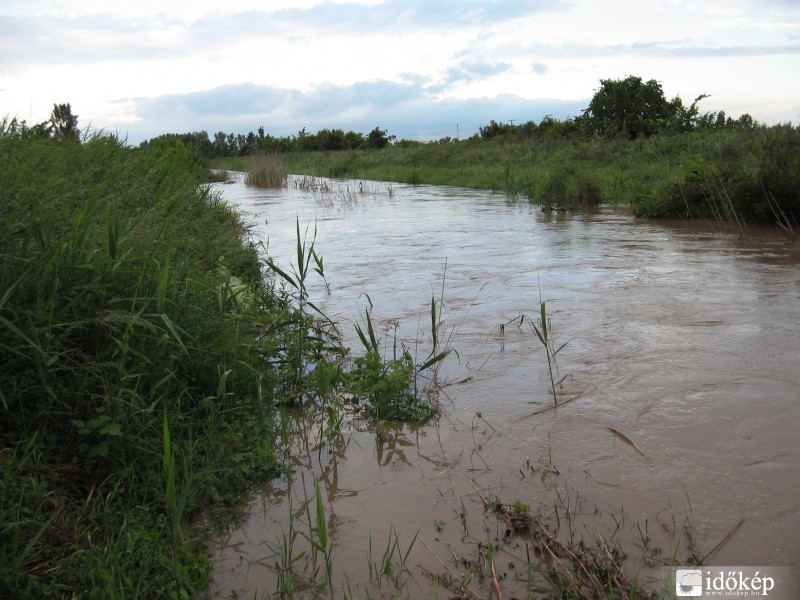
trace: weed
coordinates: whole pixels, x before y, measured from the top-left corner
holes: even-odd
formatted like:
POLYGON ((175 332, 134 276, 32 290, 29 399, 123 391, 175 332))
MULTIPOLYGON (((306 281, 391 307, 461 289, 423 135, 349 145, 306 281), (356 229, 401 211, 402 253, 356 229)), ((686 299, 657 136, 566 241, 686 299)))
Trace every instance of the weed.
POLYGON ((380 586, 384 577, 390 578, 398 590, 402 585, 404 575, 409 573, 406 563, 411 552, 418 538, 418 531, 414 536, 405 551, 401 549, 399 538, 392 525, 388 535, 386 546, 378 562, 373 558, 371 533, 369 540, 369 552, 368 565, 371 578, 380 586))
POLYGON ((565 342, 556 348, 553 336, 552 324, 547 314, 546 303, 541 296, 541 284, 539 287, 539 302, 540 306, 538 324, 528 319, 535 333, 546 353, 547 360, 552 393, 555 406, 558 402, 557 389, 569 375, 559 376, 556 357, 561 350, 569 343, 565 342))

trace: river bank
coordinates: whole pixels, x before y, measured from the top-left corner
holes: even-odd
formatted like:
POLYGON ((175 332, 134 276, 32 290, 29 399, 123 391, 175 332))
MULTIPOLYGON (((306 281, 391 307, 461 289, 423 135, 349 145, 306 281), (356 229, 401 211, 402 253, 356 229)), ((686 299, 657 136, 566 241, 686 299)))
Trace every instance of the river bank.
MULTIPOLYGON (((403 141, 377 149, 305 152, 291 151, 275 155, 291 173, 338 178, 342 177, 414 184, 448 185, 502 192, 536 204, 546 211, 581 210, 601 204, 624 207, 637 217, 687 218, 736 223, 773 223, 797 233, 800 203, 796 189, 800 188, 800 132, 789 125, 781 126, 666 133, 636 139, 580 136, 538 131, 535 135, 505 134, 486 139, 475 137, 462 141, 451 139, 425 143, 403 141)), ((243 170, 244 159, 227 157, 211 161, 215 167, 243 170)))

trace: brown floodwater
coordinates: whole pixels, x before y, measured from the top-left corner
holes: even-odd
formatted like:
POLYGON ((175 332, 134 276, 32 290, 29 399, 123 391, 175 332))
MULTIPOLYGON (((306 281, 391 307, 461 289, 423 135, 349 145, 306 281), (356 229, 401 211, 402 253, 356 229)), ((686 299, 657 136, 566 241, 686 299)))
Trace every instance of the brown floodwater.
MULTIPOLYGON (((312 301, 339 324, 351 348, 359 350, 354 328, 368 305, 389 349, 397 338, 422 360, 430 350, 430 296, 444 299, 442 336, 454 350, 439 371, 441 417, 425 426, 373 427, 359 420, 344 422, 340 434, 321 444, 317 426, 298 418, 288 459, 295 471, 252 493, 241 523, 216 543, 213 598, 272 594, 280 583, 275 554, 292 527, 307 534, 314 519, 314 481, 318 478, 332 539, 333 579, 339 598, 349 586, 353 597, 434 597, 430 573, 464 574, 488 542, 493 544, 498 581, 507 596, 523 595, 527 552, 524 535, 504 539, 505 526, 483 501, 521 502, 546 519, 561 540, 594 546, 598 536, 627 554, 630 572, 640 571, 643 584, 657 587, 658 566, 673 554, 684 565, 693 553, 711 565, 800 565, 800 244, 772 229, 724 230, 714 223, 640 220, 608 207, 589 214, 549 214, 501 195, 464 189, 330 181, 330 191, 248 189, 239 182, 221 187, 227 199, 252 216, 255 235, 280 266, 296 262, 295 220, 312 235, 316 225, 316 249, 323 255, 329 291, 320 280, 311 284, 312 301), (540 294, 546 304, 556 345, 568 342, 558 355, 559 374, 567 376, 554 409, 546 356, 528 321, 538 316, 540 294), (405 552, 416 536, 399 579, 371 577, 370 560, 378 566, 391 539, 405 552)), ((478 597, 489 597, 491 582, 470 584, 478 597)), ((312 568, 307 554, 296 562, 297 570, 312 568)), ((295 552, 308 547, 298 535, 295 552)))

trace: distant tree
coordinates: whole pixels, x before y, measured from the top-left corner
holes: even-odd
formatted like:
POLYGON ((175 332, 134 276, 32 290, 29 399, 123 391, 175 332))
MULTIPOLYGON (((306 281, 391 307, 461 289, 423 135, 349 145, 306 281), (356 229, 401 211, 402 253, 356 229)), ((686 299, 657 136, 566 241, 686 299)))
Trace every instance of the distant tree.
POLYGON ((678 95, 669 102, 671 115, 664 121, 664 128, 670 131, 677 132, 683 132, 692 130, 700 126, 703 118, 699 112, 698 103, 709 96, 708 94, 702 94, 697 96, 689 107, 685 107, 681 98, 678 95))
POLYGON ((50 135, 57 139, 79 142, 80 132, 78 128, 78 115, 73 115, 70 103, 64 104, 54 104, 54 106, 49 123, 49 127, 50 135))
POLYGON ((500 136, 515 133, 517 129, 512 125, 499 123, 492 119, 489 124, 479 128, 479 133, 481 138, 487 140, 500 136))
POLYGON ((357 149, 363 147, 365 144, 365 140, 364 136, 360 133, 352 131, 348 131, 345 135, 345 143, 349 149, 357 149))
POLYGON ((227 135, 226 146, 226 152, 229 156, 238 154, 239 145, 238 144, 238 137, 232 132, 227 135))
POLYGON ((335 151, 347 149, 344 130, 340 129, 321 129, 315 134, 311 136, 314 140, 310 145, 311 149, 319 151, 335 151))
POLYGON ((220 131, 214 135, 214 152, 216 156, 223 157, 227 155, 227 136, 224 132, 220 131))
MULTIPOLYGON (((253 154, 257 150, 258 146, 258 139, 253 132, 249 132, 245 138, 244 149, 240 150, 242 155, 246 155, 253 154)), ((262 130, 263 133, 263 127, 262 130)))
POLYGON ((633 138, 639 135, 650 135, 662 129, 675 114, 676 107, 666 99, 661 84, 654 79, 644 82, 641 77, 630 76, 622 80, 603 79, 584 113, 591 127, 596 131, 608 134, 623 134, 633 138))
POLYGON ((735 122, 735 126, 739 128, 748 129, 752 129, 759 125, 758 124, 749 113, 743 113, 735 122))
POLYGON ((382 130, 376 126, 367 136, 366 140, 364 143, 367 148, 383 148, 396 139, 396 136, 389 136, 387 130, 382 130))

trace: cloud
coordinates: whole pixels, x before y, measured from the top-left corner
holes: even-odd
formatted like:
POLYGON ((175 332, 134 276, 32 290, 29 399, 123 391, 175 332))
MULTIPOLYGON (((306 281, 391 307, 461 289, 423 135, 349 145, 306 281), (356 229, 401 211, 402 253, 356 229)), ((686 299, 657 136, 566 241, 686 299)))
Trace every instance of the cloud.
POLYGON ((631 53, 641 56, 650 56, 684 58, 731 57, 763 56, 789 54, 800 54, 800 44, 787 44, 770 46, 760 45, 722 46, 679 45, 675 44, 651 43, 636 43, 631 45, 609 48, 612 53, 631 53))
POLYGON ((548 64, 538 61, 534 61, 531 66, 532 70, 537 74, 542 75, 546 74, 549 70, 548 64))
MULTIPOLYGON (((800 54, 800 44, 752 45, 707 45, 695 44, 688 40, 676 40, 657 42, 635 42, 627 44, 597 44, 575 43, 564 45, 534 43, 525 45, 510 44, 503 49, 508 53, 525 53, 542 58, 559 59, 612 57, 625 57, 692 58, 765 56, 795 54, 800 54)), ((536 62, 533 69, 539 72, 535 66, 542 62, 536 62)))
POLYGON ((268 133, 279 136, 293 135, 303 128, 313 132, 323 128, 339 128, 365 133, 378 126, 401 138, 416 139, 438 139, 442 137, 468 137, 491 120, 523 122, 531 120, 538 121, 548 113, 562 119, 579 114, 588 105, 588 100, 572 101, 553 99, 527 99, 512 95, 467 99, 438 99, 432 96, 418 83, 400 83, 389 81, 373 81, 344 86, 324 84, 305 91, 265 85, 245 84, 226 85, 200 92, 134 99, 136 113, 140 120, 130 125, 128 136, 129 142, 134 144, 162 133, 194 131, 246 133, 263 125, 268 133))
POLYGON ((530 14, 566 9, 571 4, 554 0, 495 2, 472 0, 433 2, 426 0, 389 0, 375 5, 323 2, 308 7, 236 10, 236 3, 226 6, 226 11, 166 15, 158 11, 135 18, 116 13, 113 9, 71 16, 64 11, 38 14, 32 9, 17 8, 17 12, 0 13, 0 51, 5 59, 0 67, 0 74, 36 66, 50 66, 77 63, 83 66, 112 61, 164 60, 208 55, 215 52, 229 52, 250 42, 266 44, 275 51, 286 52, 293 42, 328 40, 333 44, 342 39, 355 40, 387 35, 414 43, 410 36, 421 32, 453 34, 462 29, 476 30, 530 14))
POLYGON ((37 65, 53 66, 74 63, 85 64, 116 60, 155 60, 177 56, 179 51, 160 39, 163 33, 180 27, 180 23, 174 20, 152 19, 137 21, 124 20, 103 15, 70 18, 62 17, 14 17, 0 16, 0 53, 6 58, 0 70, 5 71, 37 65))
POLYGON ((447 70, 444 79, 444 84, 449 84, 461 82, 466 82, 485 79, 504 72, 512 68, 511 64, 506 62, 474 61, 466 60, 447 70))
POLYGON ((499 2, 486 2, 482 0, 448 0, 433 2, 429 0, 388 0, 377 5, 337 4, 327 2, 305 9, 287 9, 274 12, 271 16, 278 22, 284 22, 293 26, 300 24, 325 27, 333 32, 340 31, 371 33, 375 30, 436 29, 480 25, 481 27, 534 13, 566 9, 573 3, 556 0, 514 0, 499 2))

